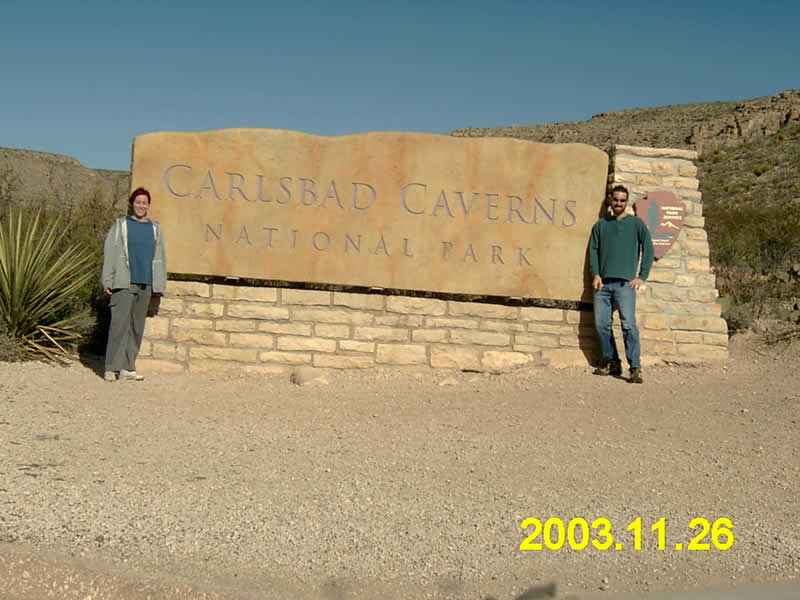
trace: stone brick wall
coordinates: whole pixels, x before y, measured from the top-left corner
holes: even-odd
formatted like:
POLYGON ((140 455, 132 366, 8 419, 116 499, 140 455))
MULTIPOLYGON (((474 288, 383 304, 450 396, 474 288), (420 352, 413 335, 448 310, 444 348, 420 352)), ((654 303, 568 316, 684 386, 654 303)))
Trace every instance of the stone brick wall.
POLYGON ((642 340, 642 353, 650 356, 651 361, 669 359, 686 362, 727 358, 728 335, 726 322, 721 318, 714 273, 710 269, 708 244, 696 165, 697 152, 673 149, 659 149, 618 145, 611 150, 609 185, 624 184, 630 191, 630 206, 648 192, 660 190, 671 191, 685 206, 684 226, 674 244, 664 256, 655 262, 647 282, 637 296, 637 318, 642 340))
MULTIPOLYGON (((148 319, 138 367, 143 370, 202 372, 236 370, 251 374, 283 373, 301 364, 323 368, 422 367, 500 372, 538 363, 555 367, 592 365, 599 355, 591 310, 584 311, 360 293, 170 281, 157 316, 148 319)), ((674 245, 653 267, 650 278, 637 297, 637 316, 642 342, 642 359, 645 366, 664 361, 693 362, 727 358, 727 327, 720 315, 714 276, 710 271, 709 252, 694 161, 696 152, 617 146, 611 152, 609 184, 624 183, 630 190, 633 203, 647 191, 670 190, 687 206, 684 227, 674 245)), ((620 355, 625 355, 618 323, 614 324, 620 355)))

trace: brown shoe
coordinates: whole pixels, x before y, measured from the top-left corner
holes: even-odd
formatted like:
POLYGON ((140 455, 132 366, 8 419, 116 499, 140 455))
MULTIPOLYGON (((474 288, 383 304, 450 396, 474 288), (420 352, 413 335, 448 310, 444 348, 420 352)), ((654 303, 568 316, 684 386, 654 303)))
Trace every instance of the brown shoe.
POLYGON ((643 383, 642 373, 641 368, 631 368, 630 372, 629 381, 630 383, 634 383, 641 384, 643 383))

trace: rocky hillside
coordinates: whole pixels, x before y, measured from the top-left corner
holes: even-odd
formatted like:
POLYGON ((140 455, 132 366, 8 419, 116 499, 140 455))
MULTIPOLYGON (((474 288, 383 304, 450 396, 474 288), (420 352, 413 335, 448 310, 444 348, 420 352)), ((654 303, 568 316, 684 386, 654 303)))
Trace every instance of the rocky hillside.
POLYGON ((128 194, 130 177, 128 172, 87 168, 71 157, 50 153, 0 147, 0 200, 4 205, 11 198, 15 204, 59 206, 69 209, 97 195, 102 205, 123 209, 128 194))
POLYGON ((499 128, 470 128, 454 130, 451 135, 463 137, 511 137, 549 143, 587 143, 606 150, 613 144, 692 149, 701 153, 724 146, 733 146, 775 133, 788 126, 800 123, 800 90, 789 90, 774 96, 767 96, 745 101, 692 104, 599 113, 587 121, 527 126, 516 125, 499 128))

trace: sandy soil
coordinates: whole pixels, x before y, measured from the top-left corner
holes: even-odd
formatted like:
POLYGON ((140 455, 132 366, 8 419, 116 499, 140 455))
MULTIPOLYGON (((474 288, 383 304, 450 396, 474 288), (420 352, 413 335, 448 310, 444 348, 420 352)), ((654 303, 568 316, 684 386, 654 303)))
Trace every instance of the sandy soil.
POLYGON ((800 351, 783 347, 764 349, 752 339, 733 340, 729 362, 711 367, 656 367, 646 370, 644 386, 591 375, 590 370, 532 368, 505 375, 406 371, 328 372, 326 384, 295 386, 288 377, 150 376, 143 382, 104 383, 92 362, 67 367, 0 363, 0 595, 5 598, 334 598, 513 598, 529 588, 555 583, 557 597, 608 598, 618 594, 800 580, 800 351), (520 551, 523 519, 609 519, 615 540, 610 549, 520 551), (688 527, 697 518, 732 521, 735 541, 729 550, 690 551, 686 546, 701 530, 688 527), (652 524, 666 518, 666 550, 658 550, 652 524), (641 516, 643 548, 637 551, 627 526, 641 516))

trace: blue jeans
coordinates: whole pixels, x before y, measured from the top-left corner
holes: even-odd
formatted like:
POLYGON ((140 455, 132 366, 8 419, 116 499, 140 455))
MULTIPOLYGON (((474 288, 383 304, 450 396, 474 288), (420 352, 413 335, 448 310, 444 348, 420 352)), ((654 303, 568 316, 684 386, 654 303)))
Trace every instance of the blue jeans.
POLYGON ((601 344, 602 355, 605 362, 614 361, 620 361, 612 329, 612 317, 614 304, 618 307, 627 361, 631 368, 641 368, 639 332, 635 320, 636 291, 629 286, 630 281, 615 279, 603 280, 603 287, 598 291, 594 291, 594 311, 595 325, 601 344))

